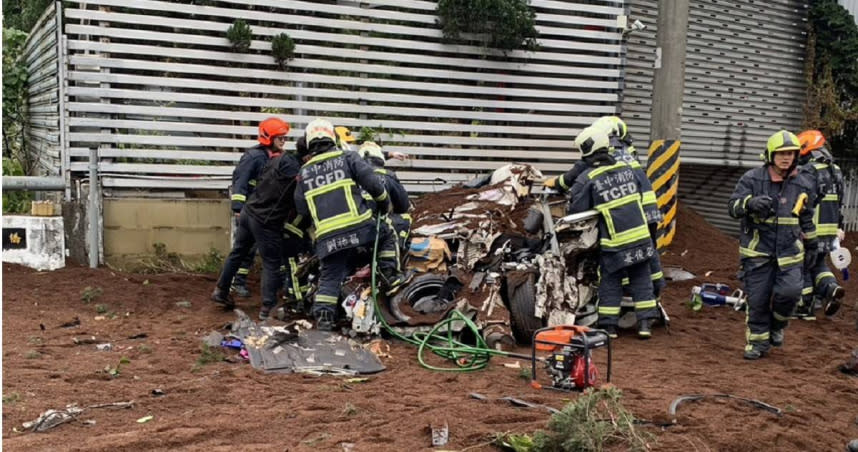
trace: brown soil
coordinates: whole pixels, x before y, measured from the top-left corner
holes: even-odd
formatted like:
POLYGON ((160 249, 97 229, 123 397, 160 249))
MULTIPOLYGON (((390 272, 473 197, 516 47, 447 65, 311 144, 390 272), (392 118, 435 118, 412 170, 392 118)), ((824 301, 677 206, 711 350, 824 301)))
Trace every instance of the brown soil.
MULTIPOLYGON (((547 426, 544 411, 513 407, 495 399, 508 395, 561 408, 574 394, 532 390, 517 369, 503 367, 513 359, 494 357, 488 370, 467 374, 436 373, 420 368, 413 347, 393 342, 387 370, 364 383, 347 383, 344 378, 264 374, 245 363, 215 362, 194 368, 200 355, 200 338, 234 319, 233 315, 214 308, 208 300, 216 275, 161 274, 144 276, 76 266, 45 274, 5 263, 3 267, 3 446, 7 451, 52 450, 348 450, 344 443, 354 444, 353 450, 429 450, 428 425, 450 425, 450 443, 445 449, 459 449, 487 442, 494 432, 528 432, 547 426), (46 409, 134 400, 132 409, 111 410, 106 408, 88 409, 79 419, 96 421, 93 426, 74 421, 43 433, 19 433, 22 422, 33 420, 46 409), (98 352, 94 344, 75 345, 74 339, 90 338, 114 344, 113 351, 98 352), (81 293, 88 285, 104 292, 89 304, 81 300, 81 293), (103 370, 117 365, 124 356, 129 359, 115 379, 103 370), (489 402, 467 398, 471 391, 489 396, 489 402), (80 327, 59 327, 77 316, 80 327), (135 422, 147 415, 155 416, 148 423, 135 422), (166 393, 162 396, 151 395, 156 388, 166 393), (146 338, 128 339, 145 332, 146 338), (190 308, 175 304, 190 301, 190 308)), ((792 323, 785 346, 759 362, 742 361, 744 314, 708 306, 696 314, 685 306, 691 286, 700 282, 705 271, 714 271, 707 280, 734 283, 737 245, 689 211, 682 211, 675 243, 664 261, 699 273, 699 280, 670 285, 663 300, 672 317, 671 336, 660 328, 648 343, 625 334, 615 344, 613 383, 624 392, 623 401, 638 418, 664 422, 672 399, 684 394, 723 393, 758 399, 786 410, 780 418, 738 401, 719 400, 682 404, 677 425, 668 428, 644 427, 656 436, 655 450, 797 450, 842 450, 847 441, 858 437, 858 379, 836 371, 858 344, 855 278, 847 282, 848 302, 833 319, 792 323)), ((258 300, 239 302, 246 311, 256 313, 258 300)), ((857 235, 846 242, 858 244, 857 235)))

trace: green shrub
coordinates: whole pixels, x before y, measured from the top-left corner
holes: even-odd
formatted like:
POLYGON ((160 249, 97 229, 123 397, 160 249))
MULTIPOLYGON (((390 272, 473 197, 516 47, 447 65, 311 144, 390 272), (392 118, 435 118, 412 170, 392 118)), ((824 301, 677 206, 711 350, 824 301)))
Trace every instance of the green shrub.
POLYGON ((642 451, 649 450, 653 438, 651 434, 637 430, 634 424, 635 418, 620 402, 622 394, 620 390, 612 387, 602 390, 587 389, 574 401, 566 405, 561 412, 552 415, 547 431, 537 431, 533 437, 533 451, 602 451, 609 447, 621 446, 625 450, 642 451))
POLYGON ((436 11, 443 36, 447 42, 464 43, 462 33, 476 34, 485 47, 500 49, 505 53, 517 49, 535 51, 538 47, 538 33, 535 27, 535 13, 526 0, 439 0, 436 11))
POLYGON ((246 52, 250 48, 252 37, 252 29, 243 19, 237 19, 227 31, 226 36, 234 51, 241 52, 246 52))
POLYGON ((271 43, 272 45, 272 54, 279 68, 284 69, 288 61, 294 58, 295 42, 287 33, 281 33, 273 38, 271 43))

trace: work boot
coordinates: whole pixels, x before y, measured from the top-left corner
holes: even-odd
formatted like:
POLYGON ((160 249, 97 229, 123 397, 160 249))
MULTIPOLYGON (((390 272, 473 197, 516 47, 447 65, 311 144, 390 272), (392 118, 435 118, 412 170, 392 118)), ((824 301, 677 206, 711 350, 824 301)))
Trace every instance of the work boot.
POLYGON ((813 301, 808 301, 810 302, 800 304, 796 306, 794 317, 800 319, 808 321, 812 321, 816 320, 815 314, 813 312, 813 301))
POLYGON ((826 316, 833 316, 840 309, 841 300, 845 295, 845 289, 838 286, 833 290, 831 295, 829 299, 827 300, 824 308, 824 312, 826 316))
POLYGON ((320 331, 333 331, 335 324, 335 315, 333 309, 325 308, 321 308, 314 311, 313 316, 316 322, 316 329, 320 331))
POLYGON ((652 333, 651 329, 652 319, 641 319, 638 324, 638 338, 644 340, 652 338, 652 333))
POLYGON ((258 317, 259 317, 259 320, 264 321, 270 318, 272 309, 274 307, 270 306, 263 305, 260 310, 258 317))
POLYGON ((784 329, 779 329, 777 330, 772 330, 770 333, 770 341, 771 345, 775 347, 779 347, 783 345, 785 333, 784 335, 784 329))
POLYGON ((244 284, 233 284, 230 289, 230 291, 239 297, 244 298, 248 298, 251 296, 249 288, 244 284))
POLYGON ((211 301, 219 305, 220 305, 226 309, 231 310, 235 308, 235 303, 233 299, 227 290, 216 287, 210 297, 211 301))
POLYGON ((746 345, 745 350, 743 355, 744 359, 751 360, 755 360, 759 359, 767 354, 769 350, 769 345, 764 343, 754 342, 746 345))
POLYGON ((385 284, 385 295, 391 296, 397 292, 413 278, 414 274, 414 270, 410 270, 400 273, 394 273, 389 276, 384 278, 385 284))

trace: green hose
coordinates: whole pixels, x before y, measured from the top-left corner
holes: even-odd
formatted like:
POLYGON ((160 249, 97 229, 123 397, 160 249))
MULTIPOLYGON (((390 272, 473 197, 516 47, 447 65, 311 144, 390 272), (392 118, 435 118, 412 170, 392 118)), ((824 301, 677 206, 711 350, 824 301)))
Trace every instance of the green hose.
POLYGON ((376 260, 381 226, 381 214, 377 221, 377 232, 373 250, 371 280, 371 295, 375 308, 375 315, 377 319, 388 333, 397 338, 418 347, 418 361, 425 368, 436 371, 449 372, 470 372, 486 368, 492 355, 513 356, 513 353, 493 349, 489 348, 480 334, 477 325, 460 311, 456 310, 451 311, 449 317, 437 324, 428 333, 416 332, 408 336, 403 335, 392 328, 381 314, 380 308, 377 296, 378 292, 376 284, 377 264, 376 260), (477 341, 476 345, 466 344, 454 338, 451 324, 456 321, 462 321, 470 330, 477 341), (453 361, 457 367, 438 367, 427 363, 424 359, 424 355, 427 350, 443 358, 453 361), (446 334, 440 332, 446 327, 446 334))

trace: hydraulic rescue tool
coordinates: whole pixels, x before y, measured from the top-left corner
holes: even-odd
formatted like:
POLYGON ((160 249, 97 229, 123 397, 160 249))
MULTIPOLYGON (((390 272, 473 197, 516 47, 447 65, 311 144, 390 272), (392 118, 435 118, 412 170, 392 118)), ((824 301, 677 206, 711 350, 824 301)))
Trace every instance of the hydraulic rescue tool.
POLYGON ((562 325, 539 329, 533 333, 532 348, 531 386, 536 389, 542 389, 543 385, 536 380, 536 361, 544 362, 548 373, 552 378, 552 384, 550 388, 564 391, 581 390, 599 385, 599 373, 596 365, 592 360, 591 351, 596 348, 607 347, 607 373, 606 382, 610 382, 612 357, 610 337, 606 331, 575 325, 562 325), (537 351, 550 353, 547 357, 537 357, 537 351))
POLYGON ((731 294, 729 286, 719 283, 706 283, 700 286, 694 286, 692 289, 691 299, 689 302, 693 310, 700 310, 704 304, 711 306, 716 306, 731 305, 735 311, 742 310, 745 306, 747 301, 747 297, 741 289, 736 289, 731 294))

